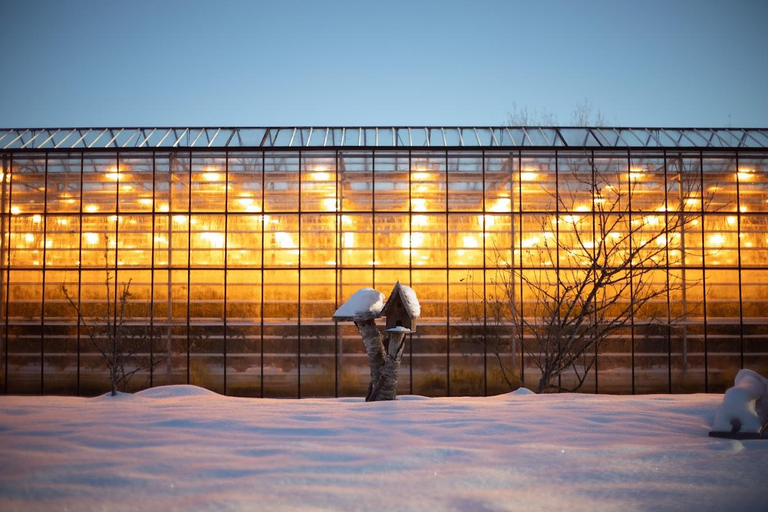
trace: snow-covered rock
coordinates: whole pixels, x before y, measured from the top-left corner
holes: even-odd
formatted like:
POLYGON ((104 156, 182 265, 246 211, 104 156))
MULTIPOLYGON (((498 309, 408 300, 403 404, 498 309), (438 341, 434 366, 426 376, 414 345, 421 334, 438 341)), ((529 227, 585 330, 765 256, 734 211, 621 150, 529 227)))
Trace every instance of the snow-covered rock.
POLYGON ((371 288, 362 288, 354 293, 342 306, 337 309, 333 316, 334 321, 365 320, 372 319, 378 317, 385 303, 385 296, 380 292, 371 288))
POLYGON ((751 370, 743 369, 737 375, 734 380, 734 386, 726 391, 723 402, 715 418, 713 432, 741 434, 759 434, 764 426, 768 421, 768 380, 751 370))

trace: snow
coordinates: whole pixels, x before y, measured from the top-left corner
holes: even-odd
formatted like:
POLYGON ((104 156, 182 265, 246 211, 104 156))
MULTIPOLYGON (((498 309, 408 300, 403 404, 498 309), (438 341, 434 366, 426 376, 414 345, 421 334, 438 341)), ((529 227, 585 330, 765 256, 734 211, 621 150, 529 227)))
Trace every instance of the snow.
POLYGON ((759 433, 762 427, 768 420, 768 380, 751 370, 744 369, 739 371, 734 380, 734 386, 726 391, 722 404, 716 416, 712 431, 721 432, 732 432, 732 421, 737 421, 740 425, 740 433, 759 433))
POLYGON ((363 288, 358 290, 335 312, 333 316, 335 320, 350 320, 354 318, 371 319, 378 316, 385 303, 385 296, 380 292, 371 288, 363 288))
POLYGON ((405 327, 401 326, 396 326, 386 330, 388 331, 386 332, 403 333, 408 333, 412 332, 411 330, 405 327))
POLYGON ((0 397, 0 510, 375 510, 728 510, 751 511, 766 510, 768 441, 713 439, 707 436, 723 394, 627 396, 573 394, 536 395, 527 390, 486 398, 428 398, 408 395, 397 401, 365 403, 362 398, 316 399, 251 399, 226 397, 192 386, 168 386, 116 397, 0 397))
POLYGON ((417 297, 415 291, 411 288, 405 285, 401 285, 402 297, 407 306, 413 314, 414 319, 420 317, 420 304, 417 297))

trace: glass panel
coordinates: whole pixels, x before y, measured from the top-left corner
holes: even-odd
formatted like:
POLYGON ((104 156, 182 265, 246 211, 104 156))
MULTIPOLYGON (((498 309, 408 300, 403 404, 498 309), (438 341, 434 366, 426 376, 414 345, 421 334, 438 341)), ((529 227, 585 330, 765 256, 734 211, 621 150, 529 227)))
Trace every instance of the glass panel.
POLYGON ((302 158, 301 187, 301 212, 336 212, 339 208, 339 199, 337 195, 337 178, 334 154, 311 154, 302 158))
POLYGON ((262 153, 235 153, 229 155, 228 168, 228 195, 229 201, 228 212, 240 212, 257 213, 262 211, 263 197, 262 182, 263 178, 262 167, 262 153))
POLYGON ((249 397, 261 397, 261 271, 230 270, 227 274, 227 299, 226 304, 227 322, 227 395, 249 397))
MULTIPOLYGON (((337 323, 340 347, 338 366, 339 396, 365 396, 370 380, 370 372, 364 346, 356 327, 349 322, 337 323)), ((356 291, 361 288, 374 286, 373 270, 352 270, 344 269, 339 272, 340 294, 338 301, 339 305, 343 304, 356 291)), ((402 384, 401 380, 408 380, 407 371, 401 367, 400 377, 398 384, 402 384)), ((388 293, 383 288, 379 286, 383 293, 388 293)))
POLYGON ((189 325, 189 383, 224 394, 224 272, 216 270, 190 270, 189 325))
POLYGON ((45 325, 43 334, 44 344, 44 393, 48 394, 71 395, 76 395, 78 390, 77 382, 78 370, 77 365, 78 343, 78 318, 76 309, 71 306, 64 292, 64 286, 70 298, 77 304, 78 276, 76 272, 58 272, 48 271, 45 277, 45 325))
POLYGON ((338 216, 323 214, 302 214, 301 219, 301 267, 332 266, 336 266, 336 232, 338 216))
MULTIPOLYGON (((448 159, 448 207, 450 211, 481 211, 483 207, 483 162, 482 155, 469 155, 458 157, 452 157, 448 159)), ((506 179, 507 191, 509 194, 508 184, 510 180, 506 179)))
POLYGON ((273 267, 298 266, 299 260, 299 215, 265 215, 264 220, 265 224, 264 229, 264 265, 267 267, 273 267))
POLYGON ((41 352, 42 330, 41 326, 42 312, 42 271, 17 271, 11 270, 8 286, 7 348, 8 356, 7 390, 9 394, 41 394, 41 352))
POLYGON ((190 222, 190 264, 193 266, 224 266, 225 244, 226 239, 225 232, 225 217, 222 215, 192 215, 190 222))
POLYGON ((81 162, 80 157, 50 155, 48 161, 48 179, 46 188, 48 212, 78 212, 80 208, 80 198, 81 162))
POLYGON ((627 177, 629 184, 631 207, 633 211, 652 212, 664 211, 666 204, 665 172, 664 159, 658 157, 638 155, 633 155, 630 159, 629 173, 627 177))
POLYGON ((374 209, 378 211, 408 211, 409 207, 409 157, 407 153, 377 153, 375 158, 374 179, 374 209))
POLYGON ((159 361, 153 372, 153 385, 182 384, 187 384, 188 339, 187 322, 188 280, 191 276, 187 270, 172 271, 168 270, 155 270, 153 284, 153 339, 155 351, 163 360, 159 361))
MULTIPOLYGON (((376 227, 375 232, 375 249, 374 264, 386 267, 406 267, 410 266, 412 237, 409 231, 409 214, 378 214, 375 218, 376 227)), ((423 243, 423 234, 420 238, 418 232, 413 240, 423 243)))
POLYGON ((712 212, 732 212, 737 211, 736 167, 734 158, 717 158, 707 157, 703 159, 703 176, 705 204, 707 211, 712 212))
POLYGON ((222 212, 226 210, 227 188, 226 180, 227 176, 225 158, 219 154, 204 157, 198 156, 193 157, 191 171, 191 199, 192 211, 213 212, 222 212))
POLYGON ((301 340, 301 397, 320 396, 336 396, 336 328, 331 318, 336 308, 336 276, 334 270, 304 270, 301 274, 301 326, 300 330, 301 340))
POLYGON ((46 161, 44 156, 14 157, 10 176, 11 198, 12 204, 11 211, 13 215, 32 213, 42 213, 45 207, 46 181, 46 161))
POLYGON ((768 374, 768 291, 765 285, 768 281, 768 270, 749 270, 742 272, 741 282, 742 286, 742 311, 744 322, 744 367, 755 371, 762 375, 768 374))
POLYGON ((702 270, 682 269, 670 271, 670 309, 672 325, 670 332, 672 359, 672 393, 688 393, 705 392, 704 355, 704 337, 703 274, 702 270))
POLYGON ((444 155, 422 154, 413 154, 411 160, 411 169, 410 178, 411 182, 410 197, 411 212, 442 212, 446 210, 446 159, 444 155))
POLYGON ((517 178, 520 189, 512 192, 521 196, 521 210, 529 212, 544 211, 554 211, 556 206, 556 186, 555 163, 554 158, 547 156, 528 155, 524 153, 521 162, 521 168, 517 178))
POLYGON ((739 210, 742 212, 763 212, 768 211, 768 176, 766 173, 766 163, 768 159, 754 158, 740 158, 737 176, 739 191, 739 210))
POLYGON ((449 291, 448 296, 450 313, 449 338, 450 396, 483 395, 485 388, 485 379, 483 358, 484 350, 484 309, 485 297, 482 279, 483 271, 461 270, 450 270, 448 280, 449 291))
POLYGON ((483 215, 465 215, 451 214, 448 221, 448 256, 451 268, 462 267, 482 267, 484 262, 484 240, 482 231, 483 215))
POLYGON ((342 211, 371 211, 373 203, 373 157, 371 153, 341 153, 339 163, 339 179, 341 188, 340 203, 342 211))
POLYGON ((716 269, 706 271, 706 290, 707 298, 706 303, 708 354, 708 391, 721 393, 733 385, 733 380, 740 367, 741 334, 739 312, 739 278, 738 271, 716 269))
POLYGON ((413 393, 428 396, 446 396, 448 375, 447 358, 447 293, 446 272, 442 270, 429 271, 425 270, 412 270, 412 286, 418 297, 421 307, 421 316, 418 320, 417 326, 411 340, 413 347, 413 393))
POLYGON ((298 319, 298 272, 294 270, 265 270, 263 290, 264 303, 263 310, 263 335, 264 357, 263 369, 264 397, 298 397, 298 373, 297 369, 299 344, 298 319))
POLYGON ((262 252, 261 252, 263 221, 265 216, 258 214, 229 214, 227 221, 227 249, 226 254, 228 267, 260 267, 262 263, 262 252))
MULTIPOLYGON (((518 163, 517 156, 506 154, 490 154, 486 153, 484 177, 484 209, 489 212, 511 212, 514 204, 515 211, 519 210, 519 179, 520 175, 516 168, 518 163)), ((449 208, 454 209, 452 204, 455 199, 449 197, 449 208)))
POLYGON ((299 157, 294 153, 270 153, 265 158, 265 211, 271 212, 276 211, 298 211, 299 207, 299 157))
POLYGON ((119 171, 117 183, 119 200, 119 208, 121 212, 151 212, 153 208, 153 163, 151 155, 132 155, 128 157, 121 157, 119 165, 119 171))

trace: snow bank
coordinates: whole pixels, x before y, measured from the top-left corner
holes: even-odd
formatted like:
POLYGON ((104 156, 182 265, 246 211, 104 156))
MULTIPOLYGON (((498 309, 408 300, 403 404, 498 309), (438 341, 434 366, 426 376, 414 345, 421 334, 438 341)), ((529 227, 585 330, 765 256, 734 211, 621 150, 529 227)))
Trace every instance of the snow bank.
POLYGON ((371 288, 363 288, 358 290, 334 313, 333 318, 336 321, 359 319, 371 319, 377 317, 384 306, 385 302, 385 296, 380 292, 371 288))
POLYGON ((734 386, 726 391, 722 404, 716 416, 713 427, 713 432, 749 434, 759 434, 764 426, 768 421, 768 380, 751 370, 744 369, 739 371, 734 380, 734 386))
POLYGON ((420 315, 420 304, 418 300, 417 296, 414 290, 408 286, 404 285, 401 282, 400 286, 402 291, 402 297, 408 308, 413 312, 414 318, 418 318, 420 315))
POLYGON ((0 510, 98 510, 271 511, 404 510, 502 511, 521 510, 697 510, 764 511, 768 493, 765 478, 768 441, 715 440, 705 436, 723 395, 614 396, 577 394, 537 395, 520 392, 487 398, 471 397, 429 398, 407 395, 396 401, 365 403, 362 398, 318 399, 253 399, 226 397, 191 386, 169 386, 136 393, 133 400, 0 396, 0 510))

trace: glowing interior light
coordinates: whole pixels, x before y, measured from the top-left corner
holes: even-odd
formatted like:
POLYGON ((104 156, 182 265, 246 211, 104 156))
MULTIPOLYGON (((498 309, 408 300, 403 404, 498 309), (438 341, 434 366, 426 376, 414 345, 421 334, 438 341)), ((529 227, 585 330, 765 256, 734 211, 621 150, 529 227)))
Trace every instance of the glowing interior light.
POLYGON ((294 249, 297 247, 292 237, 289 233, 283 232, 276 232, 274 235, 276 244, 281 248, 288 249, 294 249))
POLYGON ((156 243, 161 244, 165 244, 169 241, 168 240, 165 236, 161 235, 155 235, 154 239, 156 243))
POLYGON ((355 233, 351 232, 344 232, 342 240, 344 249, 345 248, 353 248, 355 245, 355 233))
POLYGON ((463 237, 463 246, 466 248, 470 249, 477 248, 479 247, 479 243, 477 239, 473 236, 469 235, 463 237))
POLYGON ((542 234, 545 239, 550 240, 555 238, 555 233, 548 231, 547 231, 542 234))
POLYGON ((169 205, 167 204, 161 204, 160 206, 159 204, 158 211, 161 212, 168 212, 169 210, 169 205))
POLYGON ((213 182, 220 181, 220 174, 216 172, 208 171, 204 173, 203 174, 203 179, 206 181, 213 182))
POLYGON ((331 173, 325 172, 315 172, 311 174, 311 177, 313 181, 329 181, 333 178, 332 177, 331 173))
POLYGON ((97 212, 99 209, 100 208, 96 205, 92 204, 85 206, 85 211, 91 213, 97 212))
POLYGON ((533 236, 522 240, 521 244, 523 248, 530 248, 535 246, 539 244, 541 240, 538 236, 533 236))
POLYGON ((347 215, 342 215, 341 218, 342 224, 345 225, 349 225, 353 224, 353 218, 347 215))
POLYGON ((663 234, 660 234, 656 239, 656 244, 659 246, 663 246, 667 244, 667 236, 663 234))
POLYGON ((83 233, 83 238, 85 239, 86 243, 93 245, 98 243, 99 239, 99 238, 98 234, 94 233, 83 233))
POLYGON ((740 206, 739 209, 740 213, 741 211, 742 213, 747 212, 748 208, 745 206, 740 206))
POLYGON ((412 175, 412 181, 429 181, 431 180, 431 176, 429 173, 425 172, 413 172, 412 175))
POLYGON ((13 215, 17 215, 21 213, 20 207, 14 206, 11 208, 11 212, 13 215))
POLYGON ((728 225, 733 226, 734 226, 737 224, 738 220, 736 216, 729 216, 728 215, 727 220, 728 225))
POLYGON ((510 212, 512 204, 511 199, 507 198, 498 198, 488 209, 488 211, 495 212, 510 212))
POLYGON ((754 176, 754 169, 740 167, 737 174, 738 180, 743 181, 747 181, 751 180, 754 176))
POLYGON ((173 222, 180 224, 184 224, 188 221, 187 216, 181 215, 177 215, 173 216, 173 222))
POLYGON ((220 249, 224 247, 225 237, 223 233, 211 232, 204 232, 200 234, 200 238, 205 241, 213 248, 220 249))
POLYGON ((720 246, 724 245, 725 241, 724 237, 720 234, 714 234, 709 237, 709 244, 715 246, 720 246))
POLYGON ((29 243, 34 242, 35 238, 33 234, 29 233, 25 234, 25 241, 29 243))
POLYGON ((42 221, 42 219, 41 215, 37 214, 34 214, 32 218, 32 222, 38 224, 42 221))
POLYGON ((520 173, 520 180, 523 181, 536 181, 538 178, 538 173, 529 171, 525 171, 520 173))
POLYGON ((700 224, 700 220, 698 219, 695 219, 691 220, 691 225, 694 226, 698 226, 700 224))
POLYGON ((428 222, 428 217, 424 215, 413 215, 412 218, 412 225, 415 227, 422 227, 427 226, 428 222))
POLYGON ((106 174, 106 177, 111 180, 115 181, 119 180, 120 176, 119 170, 115 167, 110 167, 106 174))
POLYGON ((413 198, 411 201, 411 207, 412 211, 427 211, 426 204, 426 199, 420 198, 413 198))
POLYGON ((401 244, 403 248, 407 249, 410 247, 419 247, 423 244, 424 237, 423 233, 415 232, 410 234, 404 234, 402 238, 401 244))
POLYGON ((153 202, 151 198, 141 198, 137 201, 141 204, 147 206, 151 206, 153 202))
POLYGON ((323 206, 326 211, 336 211, 337 205, 337 203, 336 198, 326 198, 322 200, 322 202, 323 206))
POLYGON ((57 224, 62 225, 67 225, 69 221, 65 218, 58 218, 57 220, 57 224))
POLYGON ((620 239, 622 236, 622 234, 618 232, 613 232, 609 233, 609 236, 615 240, 620 239))
POLYGON ((53 245, 53 240, 49 240, 51 239, 45 241, 45 247, 47 248, 51 248, 53 245))
POLYGON ((659 216, 649 215, 650 216, 646 216, 643 218, 643 222, 645 225, 652 226, 656 226, 660 224, 660 218, 659 216))
POLYGON ((645 168, 639 167, 632 167, 631 169, 630 167, 629 177, 630 181, 635 181, 639 180, 643 177, 643 173, 646 171, 645 168))
POLYGON ((253 198, 244 197, 237 200, 240 205, 245 208, 246 212, 260 212, 261 210, 259 206, 255 202, 253 198))
POLYGON ((700 203, 700 199, 698 198, 690 197, 685 200, 686 205, 691 206, 698 206, 700 203))

